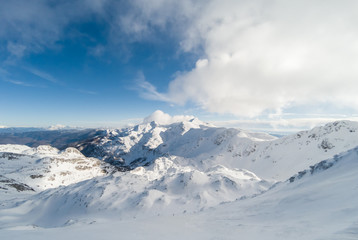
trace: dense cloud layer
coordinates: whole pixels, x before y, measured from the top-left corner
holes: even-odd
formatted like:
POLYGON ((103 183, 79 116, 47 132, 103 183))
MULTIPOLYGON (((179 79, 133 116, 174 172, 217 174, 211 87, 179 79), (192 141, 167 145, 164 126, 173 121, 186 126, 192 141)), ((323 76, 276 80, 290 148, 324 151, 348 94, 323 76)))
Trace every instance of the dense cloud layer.
MULTIPOLYGON (((358 109, 358 99, 355 94, 358 86, 356 66, 358 59, 358 32, 356 28, 358 3, 354 1, 239 1, 207 1, 205 5, 182 8, 194 11, 182 15, 191 18, 187 27, 182 34, 182 51, 192 51, 201 47, 204 53, 191 71, 182 73, 170 83, 168 92, 159 98, 167 97, 171 102, 182 104, 191 101, 211 112, 230 113, 240 116, 256 116, 266 112, 279 112, 288 107, 321 102, 358 109)), ((156 18, 157 9, 148 19, 156 18)), ((191 1, 184 1, 183 6, 191 5, 191 1)))

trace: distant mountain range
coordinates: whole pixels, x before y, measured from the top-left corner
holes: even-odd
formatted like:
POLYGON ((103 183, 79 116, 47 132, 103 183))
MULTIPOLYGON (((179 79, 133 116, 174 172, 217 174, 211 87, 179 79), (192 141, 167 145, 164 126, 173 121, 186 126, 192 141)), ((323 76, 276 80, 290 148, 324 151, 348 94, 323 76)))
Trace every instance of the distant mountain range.
POLYGON ((41 128, 2 128, 0 131, 0 144, 19 144, 26 145, 32 147, 36 147, 42 145, 50 145, 60 149, 64 149, 70 146, 78 141, 91 138, 97 135, 100 135, 105 132, 103 130, 89 129, 68 129, 52 130, 41 128))

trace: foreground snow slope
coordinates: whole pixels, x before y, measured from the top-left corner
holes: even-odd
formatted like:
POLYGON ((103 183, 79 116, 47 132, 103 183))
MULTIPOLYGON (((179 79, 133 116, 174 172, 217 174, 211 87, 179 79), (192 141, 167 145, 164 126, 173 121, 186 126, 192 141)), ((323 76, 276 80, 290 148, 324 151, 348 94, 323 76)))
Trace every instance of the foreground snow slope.
POLYGON ((106 134, 76 145, 85 155, 99 158, 111 163, 128 169, 132 169, 139 166, 147 166, 160 157, 174 157, 174 161, 183 166, 192 166, 202 171, 206 171, 211 167, 219 164, 227 168, 235 168, 246 169, 256 174, 261 178, 281 181, 286 179, 297 172, 325 159, 332 157, 336 154, 346 151, 358 145, 358 122, 342 121, 334 122, 321 127, 317 127, 309 131, 305 131, 278 139, 267 134, 253 133, 236 129, 218 128, 194 118, 186 121, 164 125, 154 122, 142 124, 123 130, 108 130, 106 134))
POLYGON ((124 239, 244 239, 301 239, 317 240, 322 239, 357 239, 358 233, 358 149, 354 149, 348 152, 338 155, 334 158, 318 164, 307 170, 305 174, 296 174, 292 180, 281 183, 263 194, 252 198, 248 198, 225 204, 198 213, 163 216, 153 216, 137 218, 125 218, 121 219, 121 215, 95 214, 74 218, 60 228, 44 228, 32 225, 28 223, 21 225, 19 220, 13 217, 20 212, 15 210, 0 211, 0 219, 2 228, 0 232, 4 239, 59 239, 80 237, 87 239, 112 239, 114 235, 124 239))

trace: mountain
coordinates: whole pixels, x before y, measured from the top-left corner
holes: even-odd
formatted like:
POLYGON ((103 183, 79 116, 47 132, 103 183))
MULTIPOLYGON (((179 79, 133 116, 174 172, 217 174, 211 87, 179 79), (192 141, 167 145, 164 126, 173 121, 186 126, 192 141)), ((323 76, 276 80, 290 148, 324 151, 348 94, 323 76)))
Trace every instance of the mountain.
POLYGON ((218 128, 194 118, 187 121, 173 123, 166 125, 162 125, 154 121, 149 123, 146 123, 125 129, 117 130, 107 130, 103 136, 96 136, 91 140, 87 140, 74 146, 86 155, 99 158, 115 165, 127 167, 132 169, 138 166, 148 165, 155 159, 159 157, 170 156, 176 156, 186 158, 194 158, 196 162, 198 157, 200 157, 199 161, 205 158, 209 158, 213 155, 217 155, 226 151, 232 151, 232 149, 222 149, 221 143, 225 141, 237 142, 239 144, 247 144, 247 142, 259 142, 277 139, 270 135, 262 133, 251 133, 246 131, 234 129, 218 128))
POLYGON ((218 164, 228 168, 246 169, 267 180, 283 181, 297 172, 325 159, 333 157, 334 155, 352 148, 358 145, 358 123, 347 121, 339 121, 309 130, 279 138, 263 133, 254 133, 239 129, 227 128, 218 128, 210 124, 201 121, 191 116, 187 116, 177 119, 172 119, 162 113, 156 112, 141 124, 123 129, 99 130, 92 129, 82 130, 66 130, 38 131, 21 133, 4 136, 0 134, 0 143, 19 143, 34 147, 46 144, 62 149, 69 147, 74 147, 81 151, 85 156, 97 158, 117 167, 123 171, 131 170, 141 166, 148 166, 161 157, 174 157, 174 161, 180 165, 188 165, 193 166, 201 171, 205 171, 218 164))
POLYGON ((150 238, 193 239, 237 239, 238 236, 249 239, 298 239, 343 239, 354 238, 358 233, 356 225, 358 209, 356 189, 358 165, 358 122, 338 121, 295 134, 279 138, 263 133, 254 133, 234 128, 219 128, 189 116, 178 119, 165 117, 165 121, 157 121, 156 117, 149 117, 142 124, 124 129, 105 130, 71 143, 76 148, 71 147, 59 150, 50 146, 31 147, 20 145, 0 145, 1 174, 0 179, 0 225, 5 229, 4 234, 11 239, 15 236, 11 230, 35 231, 34 238, 39 239, 59 233, 58 238, 67 237, 66 233, 58 232, 57 226, 90 239, 109 238, 111 233, 125 238, 136 239, 150 238), (183 232, 182 225, 191 230, 183 232))
MULTIPOLYGON (((0 221, 7 231, 2 231, 3 235, 10 239, 16 239, 17 230, 22 232, 21 239, 44 239, 53 236, 57 239, 80 235, 84 235, 87 239, 110 238, 114 236, 120 236, 127 239, 152 239, 156 238, 173 239, 235 239, 239 236, 248 239, 356 239, 358 232, 358 201, 357 183, 358 179, 358 148, 354 148, 333 158, 322 161, 308 169, 296 174, 286 181, 277 183, 261 194, 245 197, 196 212, 167 213, 154 215, 151 211, 148 215, 148 209, 161 211, 163 206, 168 206, 165 199, 158 200, 158 194, 143 194, 153 200, 147 209, 141 206, 142 202, 132 198, 131 207, 140 208, 137 215, 131 215, 126 212, 120 212, 112 206, 119 206, 127 204, 120 200, 131 191, 136 191, 136 183, 128 184, 126 189, 122 192, 117 193, 124 185, 119 184, 124 180, 117 177, 103 177, 97 178, 97 188, 94 180, 89 180, 70 186, 45 191, 29 200, 23 204, 12 209, 0 210, 0 216, 12 216, 5 218, 0 218, 0 221), (18 212, 28 212, 19 215, 18 212), (53 226, 62 226, 54 229, 53 226)), ((189 201, 182 204, 187 208, 194 204, 189 201)), ((131 172, 123 172, 118 174, 126 176, 131 172)), ((177 209, 172 206, 171 211, 177 209)), ((144 171, 140 168, 136 171, 144 171)), ((147 199, 143 203, 149 203, 147 199)))
POLYGON ((22 145, 0 145, 0 163, 1 167, 0 182, 0 192, 2 197, 7 196, 11 198, 14 193, 22 193, 31 194, 51 188, 55 188, 68 185, 99 176, 103 176, 115 170, 112 166, 94 158, 87 158, 74 148, 68 148, 61 151, 48 145, 44 145, 32 148, 22 145))
POLYGON ((294 175, 290 180, 279 183, 265 193, 255 197, 225 204, 195 216, 186 217, 186 222, 196 222, 196 234, 200 236, 206 235, 219 237, 223 235, 225 239, 237 239, 237 236, 247 239, 305 239, 309 240, 316 239, 358 239, 358 193, 357 189, 358 175, 358 147, 337 155, 333 158, 322 161, 294 175), (227 229, 231 229, 228 235, 224 235, 227 229))
POLYGON ((47 130, 45 129, 47 128, 43 128, 27 127, 8 127, 0 126, 0 134, 4 134, 2 133, 8 134, 28 132, 43 131, 47 130))
POLYGON ((17 144, 26 145, 32 147, 36 147, 42 145, 50 145, 57 148, 61 149, 61 150, 76 144, 79 141, 86 139, 92 138, 97 135, 101 135, 104 130, 90 129, 67 129, 53 130, 37 128, 6 128, 4 129, 0 129, 0 144, 17 144))
POLYGON ((229 168, 242 168, 253 172, 262 178, 280 181, 284 180, 301 170, 307 168, 311 165, 354 147, 358 145, 358 122, 339 121, 296 134, 278 138, 262 133, 253 133, 243 130, 228 128, 218 128, 194 118, 186 121, 162 125, 155 122, 146 123, 122 130, 108 130, 102 135, 97 135, 92 139, 88 139, 75 145, 84 155, 98 158, 125 169, 133 169, 139 166, 147 166, 160 157, 171 157, 180 165, 188 165, 204 171, 211 167, 219 164, 229 168))
MULTIPOLYGON (((118 172, 113 175, 91 179, 67 186, 47 190, 29 199, 26 204, 32 206, 31 220, 34 224, 42 226, 57 226, 65 223, 69 218, 83 216, 90 214, 115 213, 119 216, 127 218, 150 216, 179 214, 196 212, 244 197, 260 194, 268 189, 272 184, 259 178, 254 174, 248 171, 239 169, 230 169, 220 166, 216 166, 206 172, 202 172, 192 168, 179 166, 167 159, 157 159, 154 164, 147 168, 139 167, 134 170, 125 172, 118 172), (56 212, 62 212, 50 221, 47 219, 56 212), (33 212, 38 212, 37 218, 33 219, 33 212)), ((27 216, 22 216, 23 220, 27 216)))

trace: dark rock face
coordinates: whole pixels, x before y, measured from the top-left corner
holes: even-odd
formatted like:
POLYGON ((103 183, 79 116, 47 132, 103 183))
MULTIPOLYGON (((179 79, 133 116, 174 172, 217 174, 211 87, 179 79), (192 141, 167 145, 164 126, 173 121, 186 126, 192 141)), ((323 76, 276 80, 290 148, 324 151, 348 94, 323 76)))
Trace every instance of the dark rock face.
POLYGON ((8 189, 12 188, 16 189, 18 192, 27 191, 35 191, 35 190, 26 184, 19 182, 13 179, 8 178, 2 175, 0 175, 0 189, 3 190, 10 190, 8 189))
MULTIPOLYGON (((335 157, 332 158, 334 159, 324 160, 312 166, 309 167, 311 168, 297 173, 297 174, 289 178, 288 180, 290 183, 294 182, 299 179, 300 179, 306 175, 312 175, 318 172, 326 170, 332 167, 337 163, 342 160, 342 159, 341 155, 344 154, 343 152, 342 154, 333 156, 335 157)), ((355 149, 350 150, 350 152, 355 152, 357 155, 358 153, 358 147, 354 148, 355 149)))

